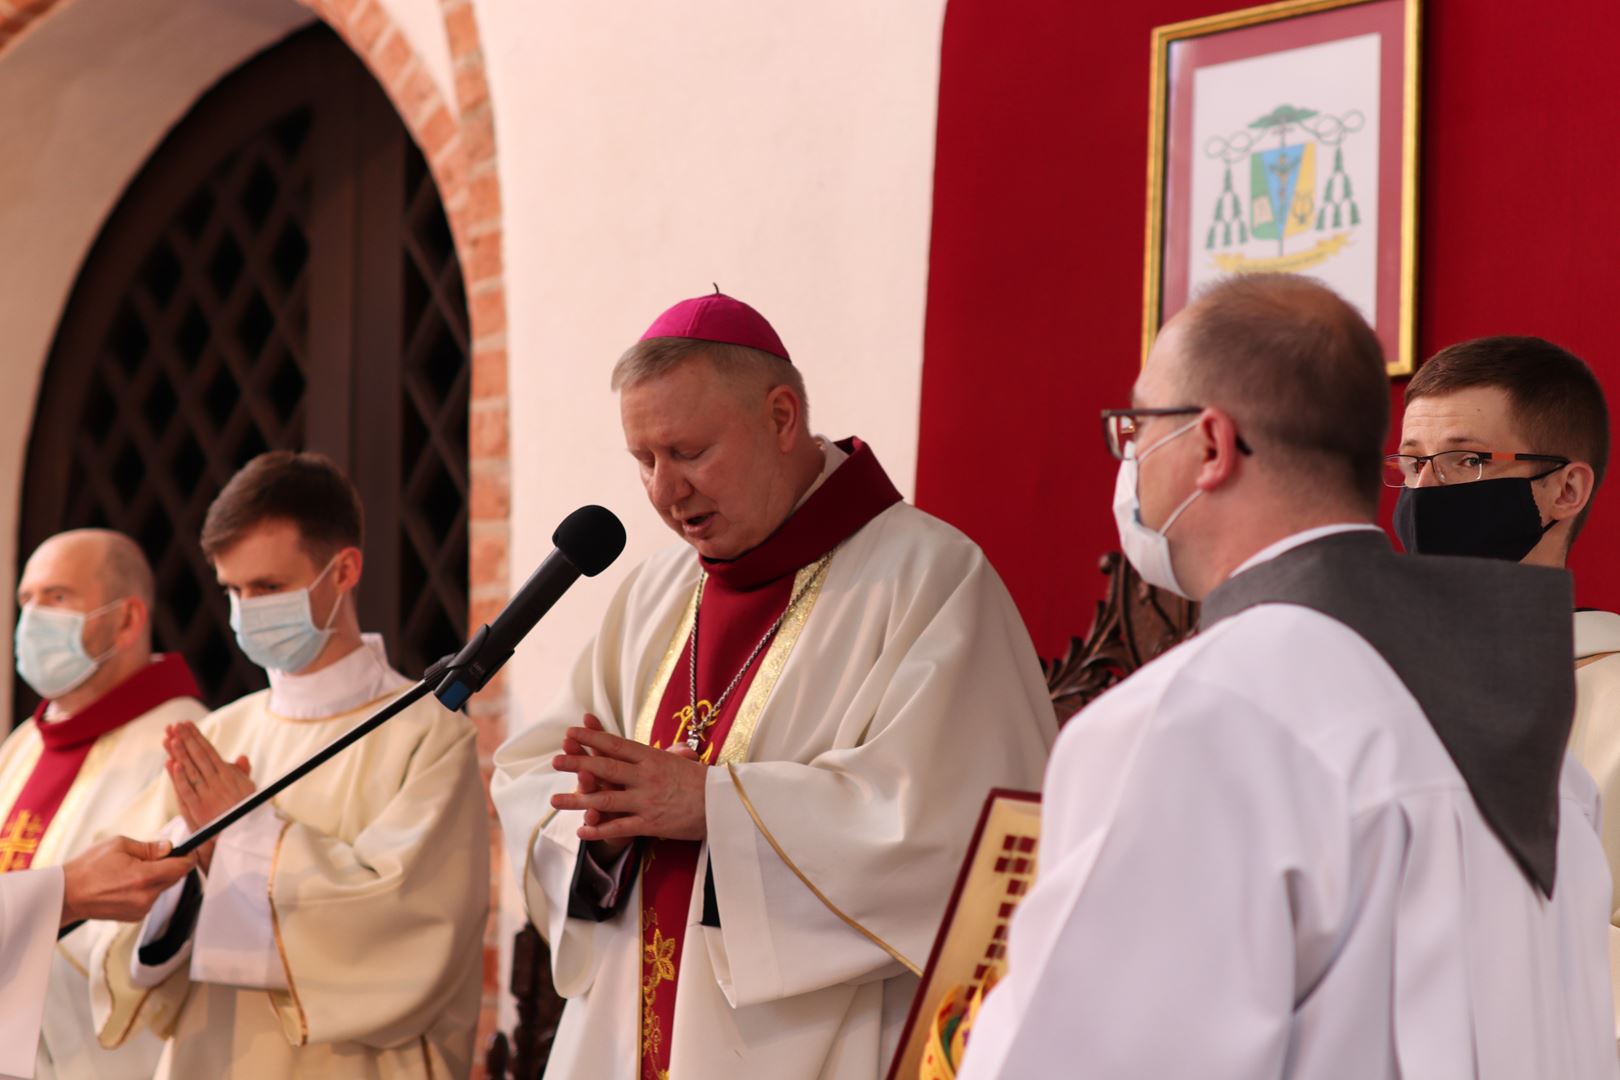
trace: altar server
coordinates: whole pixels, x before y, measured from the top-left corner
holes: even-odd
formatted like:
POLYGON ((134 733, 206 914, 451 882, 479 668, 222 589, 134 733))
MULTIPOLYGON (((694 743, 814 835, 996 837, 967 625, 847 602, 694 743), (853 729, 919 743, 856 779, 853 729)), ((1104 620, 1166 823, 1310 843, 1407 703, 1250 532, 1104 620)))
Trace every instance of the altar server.
MULTIPOLYGON (((1476 556, 1563 568, 1576 539, 1583 533, 1610 456, 1610 418, 1601 384, 1582 359, 1553 343, 1536 337, 1492 336, 1450 345, 1425 362, 1406 388, 1399 453, 1386 457, 1386 485, 1400 488, 1394 529, 1409 552, 1476 556)), ((1577 688, 1576 716, 1569 749, 1593 775, 1601 795, 1603 841, 1612 873, 1620 866, 1620 613, 1584 608, 1574 613, 1574 660, 1577 688)), ((1616 984, 1620 984, 1620 901, 1612 902, 1610 941, 1616 984)))
MULTIPOLYGON (((470 1073, 483 976, 482 937, 488 914, 488 818, 470 722, 429 698, 418 702, 226 831, 200 853, 205 879, 167 893, 142 926, 103 931, 92 959, 94 1005, 103 1045, 117 1045, 144 1024, 170 1039, 159 1077, 465 1077, 470 1073)), ((248 657, 267 671, 271 687, 167 732, 168 773, 128 811, 126 826, 150 835, 183 836, 315 752, 402 692, 411 681, 390 666, 381 638, 361 634, 354 593, 361 580, 362 513, 357 492, 345 475, 321 455, 273 452, 254 459, 233 477, 209 509, 200 541, 229 597, 236 640, 248 657)))

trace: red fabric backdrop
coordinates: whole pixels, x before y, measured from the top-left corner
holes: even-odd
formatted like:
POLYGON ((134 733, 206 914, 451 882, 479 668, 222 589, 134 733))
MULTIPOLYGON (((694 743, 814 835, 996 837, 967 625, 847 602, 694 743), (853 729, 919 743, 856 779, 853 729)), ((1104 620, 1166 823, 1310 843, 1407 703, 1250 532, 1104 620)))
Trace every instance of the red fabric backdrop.
MULTIPOLYGON (((1059 653, 1069 635, 1084 633, 1101 590, 1096 559, 1118 546, 1109 509, 1115 469, 1100 440, 1097 410, 1124 403, 1139 366, 1150 28, 1246 5, 1193 0, 1074 4, 1065 0, 951 0, 945 18, 917 490, 918 504, 963 529, 983 546, 1008 583, 1044 656, 1059 653)), ((1614 261, 1620 249, 1620 134, 1611 117, 1620 92, 1613 46, 1620 38, 1620 7, 1611 0, 1571 0, 1554 11, 1507 0, 1428 0, 1425 9, 1418 312, 1420 357, 1456 340, 1492 333, 1533 333, 1562 343, 1592 364, 1620 410, 1620 320, 1614 315, 1614 261)), ((1607 484, 1572 561, 1580 604, 1620 609, 1620 483, 1607 484)))

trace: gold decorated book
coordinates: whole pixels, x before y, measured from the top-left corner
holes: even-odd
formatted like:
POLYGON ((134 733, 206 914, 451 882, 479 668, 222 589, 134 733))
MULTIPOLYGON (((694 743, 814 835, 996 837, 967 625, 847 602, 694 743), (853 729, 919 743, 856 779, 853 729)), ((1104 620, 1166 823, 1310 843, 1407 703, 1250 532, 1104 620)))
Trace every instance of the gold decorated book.
POLYGON ((988 795, 950 898, 907 1022, 906 1034, 888 1074, 888 1080, 952 1080, 982 998, 1006 970, 1007 935, 1012 914, 1034 882, 1040 823, 1039 795, 996 788, 988 795))

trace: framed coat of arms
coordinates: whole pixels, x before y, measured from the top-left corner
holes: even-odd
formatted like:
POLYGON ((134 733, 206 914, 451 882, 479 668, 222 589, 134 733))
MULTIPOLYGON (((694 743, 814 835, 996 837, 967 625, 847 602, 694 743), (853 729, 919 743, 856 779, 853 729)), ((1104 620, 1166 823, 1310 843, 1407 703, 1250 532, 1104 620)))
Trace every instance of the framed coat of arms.
POLYGON ((1208 283, 1233 273, 1296 272, 1320 279, 1357 307, 1379 334, 1392 376, 1411 373, 1414 359, 1420 0, 1288 0, 1157 28, 1153 44, 1143 356, 1160 327, 1208 283))

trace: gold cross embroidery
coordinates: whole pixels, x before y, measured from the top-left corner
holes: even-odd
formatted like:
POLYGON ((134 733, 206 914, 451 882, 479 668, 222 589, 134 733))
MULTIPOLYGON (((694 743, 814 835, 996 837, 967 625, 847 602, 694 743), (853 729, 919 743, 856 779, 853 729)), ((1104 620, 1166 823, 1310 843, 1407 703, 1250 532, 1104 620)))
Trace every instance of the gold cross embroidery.
POLYGON ((17 815, 0 835, 0 873, 26 868, 38 846, 42 832, 41 819, 25 809, 17 815))
MULTIPOLYGON (((677 725, 669 747, 680 746, 686 739, 694 720, 694 710, 689 704, 677 710, 672 716, 677 725)), ((700 700, 697 704, 696 723, 700 731, 707 732, 712 714, 712 704, 706 700, 700 700)), ((698 759, 705 764, 711 764, 715 750, 714 743, 710 741, 698 759)), ((654 749, 666 749, 661 742, 655 739, 651 744, 654 749)))

